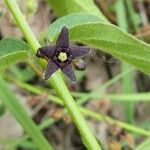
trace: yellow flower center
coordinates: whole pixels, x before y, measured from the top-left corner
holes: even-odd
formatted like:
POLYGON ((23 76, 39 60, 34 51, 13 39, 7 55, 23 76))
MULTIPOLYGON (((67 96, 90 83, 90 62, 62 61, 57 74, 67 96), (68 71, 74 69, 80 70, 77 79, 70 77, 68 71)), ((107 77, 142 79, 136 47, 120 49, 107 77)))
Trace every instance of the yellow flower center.
POLYGON ((67 59, 67 54, 64 52, 60 52, 58 56, 58 59, 62 62, 66 61, 67 59))

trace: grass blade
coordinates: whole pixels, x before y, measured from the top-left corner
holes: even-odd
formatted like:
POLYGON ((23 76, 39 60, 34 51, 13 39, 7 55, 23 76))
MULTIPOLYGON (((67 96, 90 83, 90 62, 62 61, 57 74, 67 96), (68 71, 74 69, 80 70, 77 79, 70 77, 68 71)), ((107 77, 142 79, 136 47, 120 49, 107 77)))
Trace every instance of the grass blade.
MULTIPOLYGON (((125 8, 125 4, 124 0, 118 0, 116 3, 116 12, 117 16, 118 26, 124 30, 124 31, 128 32, 128 26, 126 14, 125 8)), ((123 92, 126 93, 132 93, 133 89, 134 89, 133 72, 131 72, 131 73, 124 76, 122 80, 123 92)), ((134 103, 129 101, 130 102, 125 102, 125 107, 124 105, 125 110, 125 114, 127 122, 132 124, 134 120, 134 103)), ((128 64, 124 63, 122 63, 122 71, 123 71, 127 70, 130 66, 128 64)))
POLYGON ((18 101, 14 95, 9 89, 9 88, 1 76, 0 78, 0 97, 2 101, 8 109, 13 115, 16 119, 21 125, 24 129, 29 135, 32 139, 36 145, 38 149, 43 150, 52 150, 52 148, 48 142, 46 140, 36 125, 28 115, 21 104, 18 101))

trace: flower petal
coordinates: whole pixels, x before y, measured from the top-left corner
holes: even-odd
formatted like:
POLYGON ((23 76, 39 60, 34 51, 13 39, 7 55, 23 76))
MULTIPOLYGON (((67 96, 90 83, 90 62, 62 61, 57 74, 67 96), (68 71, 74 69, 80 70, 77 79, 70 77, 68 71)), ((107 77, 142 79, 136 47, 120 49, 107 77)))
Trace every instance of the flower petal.
POLYGON ((90 54, 90 48, 89 48, 85 46, 71 46, 70 49, 71 53, 73 58, 76 58, 84 56, 88 54, 89 52, 90 54))
POLYGON ((45 76, 45 80, 47 80, 54 72, 58 70, 59 67, 51 60, 49 60, 47 66, 45 76))
POLYGON ((51 59, 53 55, 56 48, 56 46, 52 45, 54 46, 49 45, 51 46, 47 46, 39 48, 36 55, 41 58, 41 57, 45 56, 49 58, 50 59, 51 59))
POLYGON ((56 44, 57 47, 68 48, 69 46, 69 33, 68 28, 64 26, 61 31, 60 33, 57 41, 56 44))
POLYGON ((67 64, 66 66, 61 68, 62 72, 66 74, 70 79, 71 80, 74 82, 76 82, 76 78, 71 64, 67 64))

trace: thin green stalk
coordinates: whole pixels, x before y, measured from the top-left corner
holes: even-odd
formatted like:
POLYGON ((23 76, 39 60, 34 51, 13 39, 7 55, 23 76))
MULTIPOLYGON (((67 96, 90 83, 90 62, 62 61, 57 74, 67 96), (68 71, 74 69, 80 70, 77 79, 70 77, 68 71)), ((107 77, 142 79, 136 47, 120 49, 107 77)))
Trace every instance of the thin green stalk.
MULTIPOLYGON (((89 150, 100 150, 101 148, 93 134, 89 128, 86 122, 81 114, 79 109, 70 93, 63 80, 59 72, 58 71, 52 75, 49 81, 53 86, 56 92, 60 95, 62 99, 64 104, 72 118, 78 128, 83 139, 85 143, 85 144, 89 150)), ((6 3, 14 17, 17 23, 31 47, 33 52, 35 53, 40 46, 39 42, 37 40, 34 36, 23 16, 15 0, 5 0, 6 3)), ((40 62, 41 66, 43 66, 43 64, 44 63, 40 62)))
MULTIPOLYGON (((126 102, 131 101, 136 102, 140 101, 145 102, 149 102, 150 100, 150 93, 148 92, 144 93, 138 93, 130 94, 132 93, 124 94, 102 94, 98 93, 92 94, 90 95, 92 99, 93 98, 98 99, 106 97, 107 98, 113 101, 119 101, 117 102, 128 101, 126 102)), ((39 87, 36 87, 31 85, 18 80, 10 77, 8 76, 7 75, 7 79, 15 83, 16 84, 20 87, 27 90, 27 91, 31 91, 33 93, 37 94, 41 94, 41 92, 48 92, 50 95, 50 100, 52 97, 53 101, 53 102, 58 103, 58 99, 55 96, 51 95, 51 93, 45 88, 39 89, 39 87)), ((75 92, 71 94, 75 96, 76 97, 85 97, 88 93, 75 92)), ((63 103, 61 102, 60 104, 62 105, 63 103)), ((80 104, 79 104, 77 105, 82 105, 80 104)))
POLYGON ((128 32, 128 26, 127 19, 126 15, 125 4, 124 0, 117 0, 115 9, 116 11, 117 18, 117 22, 118 26, 124 30, 124 31, 128 32))
POLYGON ((36 145, 38 149, 43 150, 52 150, 52 148, 48 142, 46 140, 36 125, 28 115, 22 106, 18 101, 14 95, 9 89, 5 82, 4 81, 2 77, 0 77, 0 97, 3 102, 5 105, 14 116, 16 119, 21 125, 29 135, 32 139, 36 145))
POLYGON ((99 94, 99 95, 107 88, 113 84, 124 76, 129 73, 134 69, 130 67, 128 70, 126 70, 118 75, 114 77, 113 78, 102 85, 101 85, 91 92, 86 94, 84 97, 80 98, 77 102, 78 104, 82 104, 86 102, 91 98, 92 98, 93 95, 99 94))
MULTIPOLYGON (((131 74, 129 74, 123 78, 122 82, 123 86, 123 92, 126 93, 132 93, 134 89, 134 84, 133 77, 134 73, 132 71, 131 74)), ((134 113, 135 113, 134 109, 135 111, 134 107, 135 105, 133 101, 129 101, 124 103, 125 104, 124 109, 125 107, 124 113, 125 111, 126 121, 131 124, 134 123, 134 113)), ((129 66, 128 64, 124 63, 122 63, 122 69, 123 71, 127 69, 129 66)))
MULTIPOLYGON (((81 99, 85 97, 89 94, 90 94, 90 98, 92 98, 92 100, 98 100, 102 98, 108 98, 110 100, 120 102, 124 101, 129 102, 129 101, 136 102, 149 102, 150 100, 150 92, 146 92, 134 93, 116 94, 113 94, 109 93, 111 94, 101 93, 95 93, 91 94, 93 93, 79 92, 71 92, 73 96, 77 98, 81 98, 81 99)), ((35 87, 41 91, 46 92, 50 94, 54 94, 53 91, 51 93, 48 88, 42 88, 38 86, 35 87)), ((12 82, 19 82, 16 80, 14 81, 12 82)), ((10 78, 9 80, 11 80, 10 78)), ((78 104, 78 101, 77 102, 78 104)))
MULTIPOLYGON (((80 107, 81 112, 85 114, 84 115, 88 116, 100 121, 103 120, 117 125, 120 126, 120 127, 130 131, 133 132, 146 136, 150 136, 150 133, 145 130, 141 128, 136 127, 128 124, 111 118, 107 116, 104 116, 95 112, 89 110, 82 107, 80 107)), ((36 87, 33 86, 29 84, 22 82, 18 80, 12 80, 11 78, 11 81, 15 82, 18 86, 26 90, 35 94, 39 95, 43 93, 43 91, 42 91, 36 87)), ((0 142, 0 143, 9 144, 11 146, 15 146, 19 145, 21 146, 24 141, 27 140, 28 136, 29 135, 24 135, 23 137, 11 142, 8 141, 4 142, 0 142)), ((49 119, 40 124, 39 127, 41 130, 44 129, 50 125, 52 125, 57 120, 49 119)), ((48 96, 49 100, 50 100, 55 103, 61 105, 63 105, 62 100, 55 96, 49 94, 48 96)), ((148 95, 150 98, 150 94, 148 93, 143 93, 140 98, 145 97, 145 99, 148 95)), ((139 94, 137 94, 137 97, 139 97, 139 94)), ((131 99, 133 98, 131 94, 131 99)), ((129 97, 126 98, 129 99, 129 97)))
POLYGON ((125 0, 125 3, 129 12, 129 15, 132 22, 133 26, 136 32, 138 30, 137 19, 137 15, 138 15, 135 11, 133 7, 132 2, 131 0, 125 0))
MULTIPOLYGON (((127 32, 128 32, 128 27, 126 14, 125 5, 125 1, 123 0, 118 0, 116 4, 116 12, 117 16, 118 26, 127 32)), ((126 93, 132 93, 133 89, 134 89, 133 72, 130 72, 130 74, 125 75, 122 79, 123 92, 126 93)), ((124 103, 125 105, 125 113, 126 119, 128 123, 132 124, 134 120, 134 103, 132 102, 126 102, 124 103)), ((131 66, 125 63, 122 63, 122 71, 128 70, 127 69, 131 66)))
MULTIPOLYGON (((147 136, 150 136, 150 132, 148 132, 145 130, 141 128, 136 127, 126 123, 113 119, 107 116, 104 117, 104 116, 98 113, 91 111, 80 106, 79 109, 80 107, 81 112, 88 116, 92 117, 93 119, 93 117, 97 120, 105 120, 106 118, 106 121, 110 121, 109 122, 117 125, 120 126, 120 127, 130 131, 133 132, 147 136), (93 114, 95 115, 90 115, 93 114)), ((43 93, 44 92, 39 89, 29 84, 21 82, 22 81, 18 81, 16 82, 15 82, 18 86, 22 88, 35 94, 39 95, 43 93)), ((55 103, 61 105, 63 105, 62 100, 59 98, 50 94, 48 94, 48 96, 49 100, 50 100, 55 103)))
MULTIPOLYGON (((122 94, 99 94, 97 93, 96 95, 96 93, 92 95, 91 94, 91 98, 95 98, 93 99, 97 100, 101 98, 108 98, 110 100, 120 102, 124 101, 128 102, 132 101, 130 102, 142 102, 140 101, 145 102, 149 102, 150 100, 150 93, 148 92, 144 93, 136 93, 130 94, 132 93, 122 94)), ((86 96, 86 93, 82 93, 76 92, 78 93, 73 93, 71 94, 78 97, 82 97, 81 98, 86 96)))
POLYGON ((100 120, 105 120, 106 122, 120 126, 120 127, 128 130, 133 132, 142 134, 146 136, 150 136, 150 132, 147 131, 143 129, 129 124, 124 122, 122 122, 118 120, 113 119, 107 116, 104 116, 90 110, 89 110, 82 108, 81 109, 82 113, 83 113, 87 116, 94 118, 97 120, 102 121, 100 120))

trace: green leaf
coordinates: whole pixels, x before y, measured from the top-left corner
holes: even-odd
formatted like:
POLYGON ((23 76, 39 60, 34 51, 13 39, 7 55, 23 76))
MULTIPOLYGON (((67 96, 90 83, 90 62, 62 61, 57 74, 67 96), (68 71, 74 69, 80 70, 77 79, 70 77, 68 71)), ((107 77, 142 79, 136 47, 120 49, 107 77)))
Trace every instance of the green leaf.
POLYGON ((48 1, 50 5, 54 10, 58 16, 62 16, 73 13, 86 12, 92 14, 93 14, 100 17, 104 22, 108 22, 104 15, 103 15, 94 3, 93 0, 48 0, 48 1))
POLYGON ((28 66, 27 66, 24 68, 19 68, 19 67, 15 65, 11 67, 10 70, 16 78, 17 78, 22 81, 26 81, 26 82, 33 79, 35 75, 35 74, 32 69, 28 66))
MULTIPOLYGON (((150 72, 150 46, 147 44, 139 40, 128 34, 119 28, 111 24, 98 22, 96 23, 91 21, 90 23, 85 22, 81 22, 84 17, 84 14, 80 19, 80 23, 76 21, 77 20, 72 18, 72 24, 74 21, 74 27, 70 26, 67 22, 63 22, 62 26, 65 24, 70 30, 70 38, 72 42, 80 42, 84 44, 86 44, 94 48, 100 49, 106 52, 111 54, 119 59, 129 63, 134 66, 138 69, 144 72, 149 74, 150 72)), ((62 20, 65 20, 66 17, 69 17, 67 16, 64 17, 59 19, 53 24, 49 26, 48 38, 52 41, 54 41, 58 35, 61 27, 57 28, 57 25, 61 23, 62 20), (54 32, 52 31, 55 30, 54 32), (55 36, 54 34, 55 31, 55 36)), ((79 14, 73 14, 77 17, 81 16, 79 14)))
POLYGON ((91 23, 103 22, 102 21, 98 16, 96 16, 86 13, 73 13, 75 14, 71 14, 56 20, 56 21, 49 26, 47 34, 48 38, 52 41, 50 42, 54 42, 54 38, 61 30, 63 26, 67 26, 68 28, 72 28, 77 26, 78 25, 86 24, 91 23))
POLYGON ((40 131, 40 130, 37 126, 28 115, 26 111, 25 111, 23 107, 19 102, 14 95, 10 90, 8 86, 1 76, 0 77, 0 98, 5 105, 16 119, 21 125, 24 129, 29 135, 32 139, 36 145, 39 150, 49 150, 53 149, 51 147, 46 140, 40 131))
POLYGON ((27 44, 23 41, 19 39, 13 38, 4 38, 6 39, 2 39, 0 42, 0 56, 6 54, 11 53, 15 51, 18 52, 16 51, 24 50, 28 50, 29 48, 28 44, 27 44))
POLYGON ((14 64, 20 61, 26 60, 28 56, 28 53, 29 47, 26 43, 21 40, 13 38, 5 38, 7 39, 2 39, 0 42, 0 69, 3 69, 9 66, 10 65, 14 64))

